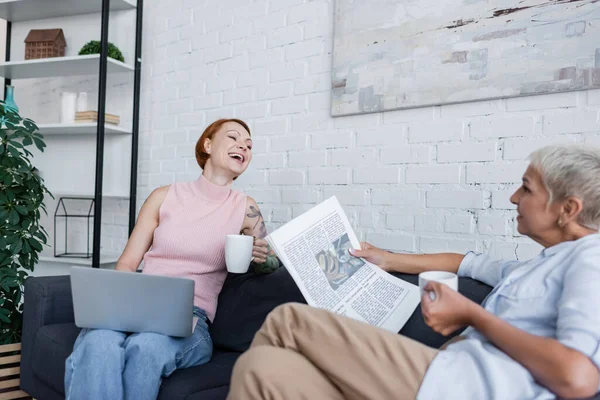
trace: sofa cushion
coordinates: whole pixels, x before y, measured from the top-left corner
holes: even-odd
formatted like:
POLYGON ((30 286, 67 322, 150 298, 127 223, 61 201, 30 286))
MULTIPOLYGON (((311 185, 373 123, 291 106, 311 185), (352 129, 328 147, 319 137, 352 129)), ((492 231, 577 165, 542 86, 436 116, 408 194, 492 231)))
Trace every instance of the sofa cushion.
MULTIPOLYGON (((35 375, 54 390, 64 395, 64 385, 65 361, 71 353, 75 341, 80 331, 73 323, 64 323, 44 326, 37 332, 33 360, 33 370, 35 375)), ((215 393, 220 393, 229 383, 233 366, 240 354, 236 353, 220 351, 215 349, 211 361, 205 365, 179 370, 163 381, 159 399, 185 399, 190 394, 216 388, 215 393)))
MULTIPOLYGON (((246 274, 241 276, 229 276, 220 295, 215 320, 210 332, 215 344, 227 350, 242 352, 248 349, 254 336, 264 321, 268 313, 281 304, 288 302, 307 303, 286 268, 282 268, 269 275, 246 274)), ((421 314, 420 306, 417 308, 400 333, 430 346, 437 348, 461 331, 447 337, 436 333, 426 325, 421 314)), ((471 300, 481 303, 492 288, 480 282, 465 278, 459 278, 459 291, 471 300)), ((418 286, 418 276, 394 273, 397 277, 418 286)))
POLYGON ((215 318, 210 330, 214 345, 230 351, 242 352, 247 350, 255 334, 261 326, 269 312, 279 305, 289 302, 296 302, 305 303, 304 298, 286 268, 280 268, 271 274, 265 275, 258 275, 251 273, 240 275, 229 275, 220 294, 215 318))
POLYGON ((228 391, 229 384, 234 364, 241 353, 223 351, 216 348, 210 362, 206 364, 195 367, 177 370, 168 378, 164 379, 159 393, 158 400, 187 400, 195 398, 202 399, 224 399, 228 391))

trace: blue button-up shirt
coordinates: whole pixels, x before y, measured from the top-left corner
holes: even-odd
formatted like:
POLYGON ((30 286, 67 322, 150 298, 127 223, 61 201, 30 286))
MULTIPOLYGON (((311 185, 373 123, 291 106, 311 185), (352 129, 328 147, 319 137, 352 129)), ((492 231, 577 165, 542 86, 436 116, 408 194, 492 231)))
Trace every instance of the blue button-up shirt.
MULTIPOLYGON (((531 334, 556 339, 561 343, 586 355, 600 368, 600 234, 592 234, 575 241, 565 242, 543 250, 537 257, 525 262, 492 260, 487 256, 470 252, 465 256, 458 270, 458 275, 473 278, 494 287, 482 305, 485 309, 518 328, 531 334)), ((518 399, 551 399, 556 398, 550 391, 537 383, 527 369, 501 351, 476 329, 468 328, 464 333, 468 339, 454 343, 436 356, 428 369, 417 398, 425 400, 450 399, 470 400, 499 399, 503 400, 518 399)))

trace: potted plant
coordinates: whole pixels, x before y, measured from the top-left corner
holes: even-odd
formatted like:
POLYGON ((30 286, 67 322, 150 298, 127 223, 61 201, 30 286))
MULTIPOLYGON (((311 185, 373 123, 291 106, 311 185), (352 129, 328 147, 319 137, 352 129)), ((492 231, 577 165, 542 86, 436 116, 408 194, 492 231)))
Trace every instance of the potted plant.
MULTIPOLYGON (((96 40, 92 40, 85 44, 81 49, 78 55, 100 54, 101 50, 101 42, 96 40)), ((112 58, 119 61, 124 62, 124 57, 122 53, 118 47, 112 43, 108 42, 108 57, 112 58)))
POLYGON ((5 371, 1 376, 5 376, 12 372, 18 373, 18 366, 21 335, 22 331, 23 291, 25 280, 38 261, 40 252, 47 241, 47 234, 40 224, 41 211, 47 212, 43 201, 46 193, 50 194, 31 162, 32 153, 27 149, 34 145, 39 151, 43 151, 46 145, 35 123, 29 119, 23 119, 14 108, 8 106, 0 100, 0 358, 0 369, 5 371))

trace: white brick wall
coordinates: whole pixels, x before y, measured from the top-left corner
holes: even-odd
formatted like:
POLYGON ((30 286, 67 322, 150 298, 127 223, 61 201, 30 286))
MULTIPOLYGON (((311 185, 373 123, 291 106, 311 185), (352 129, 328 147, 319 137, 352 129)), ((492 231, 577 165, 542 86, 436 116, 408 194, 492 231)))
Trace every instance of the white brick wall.
POLYGON ((600 90, 506 99, 332 118, 329 109, 334 0, 230 0, 182 9, 181 2, 167 0, 173 7, 165 7, 165 2, 146 3, 143 87, 153 94, 142 99, 142 114, 146 116, 140 149, 140 193, 149 193, 153 185, 200 174, 194 163, 193 145, 207 123, 220 116, 243 117, 250 125, 255 143, 255 156, 251 169, 234 184, 252 196, 266 209, 269 227, 277 227, 332 195, 336 195, 354 223, 358 236, 382 247, 400 251, 421 252, 482 250, 504 258, 528 258, 540 248, 516 232, 513 205, 508 201, 528 163, 524 160, 532 150, 549 143, 574 141, 600 145, 600 90), (185 157, 185 170, 179 171, 181 157, 185 157))

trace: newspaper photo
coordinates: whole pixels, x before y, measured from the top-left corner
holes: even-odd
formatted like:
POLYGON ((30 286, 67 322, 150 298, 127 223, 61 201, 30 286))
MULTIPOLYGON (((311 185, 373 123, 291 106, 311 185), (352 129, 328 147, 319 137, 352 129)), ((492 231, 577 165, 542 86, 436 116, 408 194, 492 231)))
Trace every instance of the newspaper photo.
POLYGON ((404 325, 420 302, 419 287, 392 276, 377 266, 363 259, 352 256, 349 249, 360 249, 360 244, 345 214, 336 197, 334 196, 301 215, 270 234, 266 239, 295 281, 309 305, 352 318, 397 333, 404 325))

